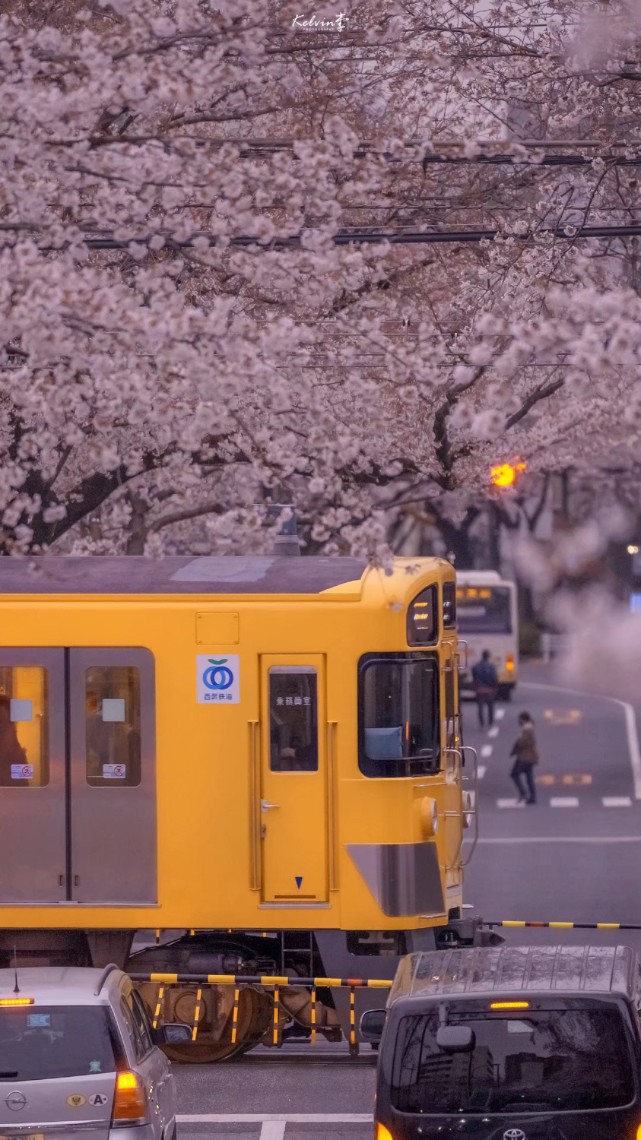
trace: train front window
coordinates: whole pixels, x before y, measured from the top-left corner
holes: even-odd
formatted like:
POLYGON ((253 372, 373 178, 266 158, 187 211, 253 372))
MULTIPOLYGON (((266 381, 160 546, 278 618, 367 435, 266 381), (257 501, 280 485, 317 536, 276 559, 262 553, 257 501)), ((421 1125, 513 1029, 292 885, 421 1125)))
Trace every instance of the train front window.
POLYGON ((430 655, 406 654, 370 654, 361 658, 359 681, 359 769, 368 777, 404 777, 433 773, 439 769, 438 667, 436 659, 430 655))

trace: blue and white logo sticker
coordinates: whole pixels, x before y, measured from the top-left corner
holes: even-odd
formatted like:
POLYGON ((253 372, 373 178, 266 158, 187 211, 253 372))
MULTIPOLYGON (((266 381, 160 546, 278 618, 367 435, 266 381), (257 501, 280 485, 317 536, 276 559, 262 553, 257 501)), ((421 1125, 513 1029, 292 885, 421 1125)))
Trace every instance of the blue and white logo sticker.
POLYGON ((219 656, 215 655, 197 655, 197 703, 214 704, 235 704, 240 702, 240 661, 238 655, 219 656))

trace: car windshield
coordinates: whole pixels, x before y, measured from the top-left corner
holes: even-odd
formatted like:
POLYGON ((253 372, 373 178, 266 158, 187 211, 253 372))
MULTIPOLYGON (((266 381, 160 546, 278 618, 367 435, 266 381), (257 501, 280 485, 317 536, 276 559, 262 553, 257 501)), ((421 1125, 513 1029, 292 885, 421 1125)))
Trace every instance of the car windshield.
POLYGON ((438 1014, 407 1016, 400 1020, 392 1079, 392 1102, 398 1110, 411 1113, 503 1113, 615 1108, 630 1103, 634 1095, 634 1077, 628 1037, 620 1011, 612 1003, 588 1008, 568 1007, 534 1011, 505 1016, 478 1010, 449 1009, 448 1023, 468 1026, 473 1030, 474 1044, 471 1052, 443 1052, 436 1043, 438 1014))
POLYGON ((106 1008, 99 1006, 91 1007, 71 1006, 35 1006, 0 1008, 0 1081, 38 1080, 114 1072, 116 1067, 114 1052, 106 1008))

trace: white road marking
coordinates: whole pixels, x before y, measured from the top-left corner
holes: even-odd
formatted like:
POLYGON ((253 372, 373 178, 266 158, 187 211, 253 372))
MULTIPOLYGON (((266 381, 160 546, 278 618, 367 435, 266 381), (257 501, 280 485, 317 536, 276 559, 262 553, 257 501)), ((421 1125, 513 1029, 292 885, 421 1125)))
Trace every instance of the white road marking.
POLYGON ((477 771, 478 779, 482 779, 485 775, 487 770, 486 766, 482 765, 479 765, 477 771))
POLYGON ((579 806, 579 799, 576 797, 551 797, 550 802, 550 806, 554 808, 573 808, 579 806))
POLYGON ((622 797, 603 797, 602 801, 604 807, 627 807, 632 806, 632 802, 631 797, 624 796, 622 797))
POLYGON ((521 807, 525 806, 524 801, 519 801, 515 798, 500 798, 496 800, 498 808, 512 808, 521 807))
POLYGON ((179 1123, 219 1123, 228 1124, 232 1123, 253 1124, 272 1122, 285 1124, 289 1123, 316 1124, 331 1123, 336 1124, 371 1123, 373 1119, 372 1114, 273 1114, 259 1113, 257 1114, 217 1114, 177 1115, 175 1120, 179 1123))
POLYGON ((262 1125, 260 1136, 260 1140, 284 1140, 287 1122, 283 1121, 265 1121, 262 1125))
POLYGON ((581 690, 577 690, 548 685, 542 683, 521 681, 520 684, 525 687, 532 687, 542 689, 552 689, 556 692, 563 692, 584 697, 606 700, 617 704, 623 708, 625 717, 629 756, 633 778, 635 798, 641 800, 641 758, 635 713, 631 705, 616 698, 581 690))
MULTIPOLYGON (((625 843, 641 843, 641 836, 557 836, 525 837, 516 836, 512 837, 480 837, 477 844, 517 844, 538 843, 545 844, 572 843, 594 844, 625 843)), ((472 840, 465 840, 466 844, 472 840)))
POLYGON ((491 744, 487 744, 482 746, 480 754, 482 758, 486 758, 492 755, 493 750, 493 746, 491 744))
POLYGON ((495 714, 494 714, 496 719, 500 720, 504 718, 506 710, 502 708, 500 708, 495 710, 495 714))
POLYGON ((499 730, 498 726, 494 726, 488 729, 488 737, 493 738, 495 738, 498 734, 499 730))

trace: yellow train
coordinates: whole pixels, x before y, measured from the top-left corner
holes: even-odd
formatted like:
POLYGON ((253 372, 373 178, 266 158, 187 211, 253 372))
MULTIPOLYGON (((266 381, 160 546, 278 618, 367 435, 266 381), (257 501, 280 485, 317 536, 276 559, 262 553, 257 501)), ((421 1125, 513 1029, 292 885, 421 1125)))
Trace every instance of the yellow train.
MULTIPOLYGON (((255 974, 269 971, 368 977, 389 975, 398 954, 472 936, 461 921, 464 829, 474 818, 473 800, 463 786, 463 747, 460 741, 455 576, 451 564, 439 559, 396 559, 389 573, 348 557, 48 558, 0 560, 0 963, 19 961, 127 962, 137 930, 174 931, 135 959, 137 968, 255 974)), ((200 1034, 200 1057, 208 1059, 229 1054, 229 990, 211 991, 200 1034)), ((260 1036, 263 1012, 259 996, 246 998, 239 1048, 260 1036)), ((185 1015, 194 995, 175 991, 171 1016, 185 1015)))

